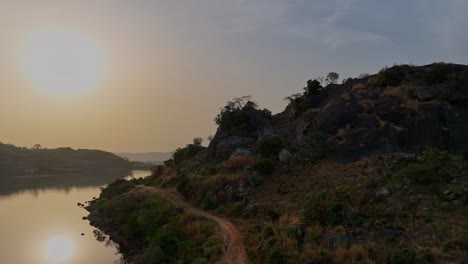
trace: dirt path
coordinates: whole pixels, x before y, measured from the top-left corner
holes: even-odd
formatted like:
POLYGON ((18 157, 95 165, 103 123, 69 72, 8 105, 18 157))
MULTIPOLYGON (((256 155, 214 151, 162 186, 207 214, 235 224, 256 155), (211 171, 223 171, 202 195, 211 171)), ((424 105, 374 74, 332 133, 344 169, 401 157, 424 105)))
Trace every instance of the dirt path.
POLYGON ((224 256, 221 263, 232 264, 243 264, 247 263, 247 258, 244 247, 242 243, 241 238, 239 232, 233 224, 227 220, 219 217, 194 206, 184 200, 182 196, 176 190, 172 188, 162 189, 153 187, 143 186, 138 186, 138 188, 147 191, 157 193, 164 197, 176 205, 183 208, 187 211, 191 213, 205 217, 217 222, 220 227, 223 234, 223 240, 229 242, 228 253, 224 252, 224 256))

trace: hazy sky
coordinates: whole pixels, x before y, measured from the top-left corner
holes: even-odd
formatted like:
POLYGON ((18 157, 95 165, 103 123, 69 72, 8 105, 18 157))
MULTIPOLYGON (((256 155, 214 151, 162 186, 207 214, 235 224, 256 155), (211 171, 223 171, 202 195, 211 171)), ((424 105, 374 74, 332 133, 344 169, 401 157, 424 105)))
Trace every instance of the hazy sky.
MULTIPOLYGON (((283 98, 300 90, 308 79, 336 70, 343 77, 355 76, 361 73, 374 73, 384 66, 399 63, 425 64, 440 61, 468 64, 468 0, 393 0, 299 1, 287 0, 166 0, 136 0, 42 1, 0 0, 0 141, 28 147, 36 143, 49 147, 68 146, 76 148, 98 148, 116 152, 169 151, 190 142, 195 135, 205 137, 216 132, 213 119, 225 102, 235 96, 252 95, 261 106, 271 109, 275 113, 283 110, 286 103, 283 98), (61 93, 39 86, 30 80, 31 73, 20 67, 29 35, 47 30, 58 30, 82 36, 91 41, 98 49, 105 65, 100 81, 85 91, 78 93, 61 93)), ((48 70, 47 61, 39 61, 48 70)))

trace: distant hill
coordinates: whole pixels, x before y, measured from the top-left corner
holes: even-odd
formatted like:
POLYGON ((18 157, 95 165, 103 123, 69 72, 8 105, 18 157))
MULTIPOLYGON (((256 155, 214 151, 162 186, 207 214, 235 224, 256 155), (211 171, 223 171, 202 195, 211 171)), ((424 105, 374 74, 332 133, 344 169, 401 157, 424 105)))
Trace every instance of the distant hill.
POLYGON ((131 161, 148 162, 156 165, 158 164, 162 164, 162 162, 171 158, 173 153, 174 152, 147 152, 145 153, 116 153, 118 156, 129 159, 131 161))
POLYGON ((131 169, 130 163, 126 160, 118 156, 111 153, 99 150, 80 149, 76 150, 69 148, 43 149, 38 146, 34 149, 23 148, 8 144, 0 144, 0 177, 36 175, 38 174, 45 175, 52 175, 66 173, 87 173, 99 171, 127 171, 131 169))

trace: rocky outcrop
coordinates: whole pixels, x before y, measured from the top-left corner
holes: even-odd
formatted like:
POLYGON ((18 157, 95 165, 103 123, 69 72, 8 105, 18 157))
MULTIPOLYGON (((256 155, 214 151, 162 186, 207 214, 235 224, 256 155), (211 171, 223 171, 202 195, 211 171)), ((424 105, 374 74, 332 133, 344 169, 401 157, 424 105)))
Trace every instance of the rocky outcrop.
POLYGON ((235 150, 230 156, 230 158, 243 157, 248 157, 252 156, 252 153, 248 150, 243 148, 239 148, 235 150))
POLYGON ((293 160, 294 158, 294 156, 286 149, 282 149, 279 153, 278 155, 279 161, 283 163, 287 163, 293 160))
POLYGON ((280 133, 287 143, 298 149, 298 155, 310 154, 313 149, 308 148, 310 135, 318 131, 329 136, 328 145, 334 147, 334 157, 340 160, 358 160, 361 156, 397 152, 419 153, 425 147, 433 147, 449 151, 457 154, 468 148, 468 87, 462 87, 458 80, 462 74, 468 73, 468 66, 449 64, 420 66, 395 66, 404 68, 404 75, 399 85, 395 86, 384 85, 379 83, 379 75, 375 75, 361 79, 352 79, 340 85, 332 85, 325 87, 321 93, 320 102, 314 102, 314 106, 305 111, 302 115, 296 117, 292 114, 282 113, 273 117, 273 123, 280 128, 280 133), (441 78, 440 83, 429 83, 435 67, 443 67, 447 73, 447 79, 441 78))
POLYGON ((468 76, 468 66, 451 64, 433 64, 419 67, 404 65, 397 71, 401 76, 385 76, 385 72, 359 79, 349 79, 342 84, 331 84, 322 89, 319 94, 302 96, 299 101, 307 103, 298 110, 291 103, 283 112, 268 118, 262 110, 248 109, 249 123, 255 128, 248 132, 233 128, 227 129, 220 127, 208 148, 207 161, 218 162, 227 158, 235 149, 249 146, 266 136, 279 136, 285 144, 291 146, 300 160, 306 160, 315 153, 322 151, 311 145, 311 137, 319 132, 326 137, 325 145, 334 151, 329 157, 345 161, 357 160, 364 156, 398 152, 419 153, 426 147, 433 147, 457 154, 468 148, 468 84, 464 76, 468 76))
POLYGON ((241 148, 255 144, 257 141, 265 136, 274 135, 276 130, 271 123, 270 117, 260 110, 254 109, 249 109, 245 110, 239 110, 244 112, 248 118, 246 121, 248 124, 247 128, 242 128, 236 127, 226 128, 219 126, 215 135, 208 145, 206 161, 209 163, 219 162, 227 159, 236 149, 241 148))

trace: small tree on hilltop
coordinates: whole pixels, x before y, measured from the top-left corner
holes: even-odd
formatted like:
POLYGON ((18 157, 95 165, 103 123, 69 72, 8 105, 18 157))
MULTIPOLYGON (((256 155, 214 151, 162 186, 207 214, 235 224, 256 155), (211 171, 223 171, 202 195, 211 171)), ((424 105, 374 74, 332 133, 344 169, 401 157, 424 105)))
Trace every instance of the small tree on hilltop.
POLYGON ((332 72, 328 73, 328 74, 326 78, 326 80, 325 80, 327 85, 332 84, 336 84, 336 83, 339 78, 339 74, 335 72, 332 72))
POLYGON ((203 138, 199 137, 195 137, 193 140, 193 144, 196 146, 201 146, 201 145, 203 142, 203 138))
POLYGON ((40 144, 36 144, 32 146, 31 149, 33 150, 37 150, 42 149, 42 146, 40 144))
POLYGON ((319 94, 321 89, 323 88, 321 84, 318 80, 314 79, 315 80, 309 80, 307 81, 307 85, 304 89, 304 95, 308 96, 311 95, 315 95, 319 94))

